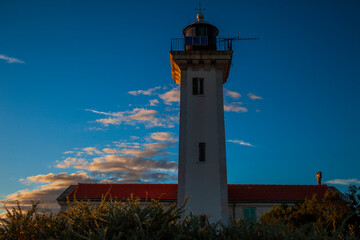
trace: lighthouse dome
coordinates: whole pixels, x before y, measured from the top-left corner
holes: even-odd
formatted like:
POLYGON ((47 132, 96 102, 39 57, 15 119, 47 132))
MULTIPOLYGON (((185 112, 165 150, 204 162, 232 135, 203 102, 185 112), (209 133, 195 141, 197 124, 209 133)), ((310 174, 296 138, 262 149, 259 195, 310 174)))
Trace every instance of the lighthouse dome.
POLYGON ((197 15, 197 21, 191 24, 184 28, 183 33, 183 34, 185 38, 185 46, 186 50, 216 50, 216 38, 219 32, 217 28, 211 24, 205 21, 204 20, 204 16, 200 11, 197 15))

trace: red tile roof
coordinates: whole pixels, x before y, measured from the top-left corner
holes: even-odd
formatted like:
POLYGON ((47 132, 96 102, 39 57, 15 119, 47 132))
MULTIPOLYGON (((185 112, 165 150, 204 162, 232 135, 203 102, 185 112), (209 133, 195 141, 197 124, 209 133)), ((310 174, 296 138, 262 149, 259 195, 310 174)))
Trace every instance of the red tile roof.
MULTIPOLYGON (((131 195, 143 199, 177 200, 177 184, 87 184, 79 183, 78 185, 73 187, 73 189, 69 189, 70 193, 65 194, 58 199, 60 201, 68 196, 71 200, 75 197, 77 199, 100 199, 106 195, 106 198, 123 199, 129 198, 131 195)), ((326 185, 256 185, 228 184, 228 191, 229 201, 239 201, 248 202, 257 201, 274 202, 278 201, 280 202, 304 200, 306 198, 310 198, 316 193, 318 197, 322 198, 327 190, 332 189, 326 185)))
POLYGON ((327 185, 245 185, 229 184, 228 189, 229 201, 282 201, 295 201, 304 200, 307 198, 311 198, 315 194, 321 199, 322 199, 326 191, 330 189, 327 185))

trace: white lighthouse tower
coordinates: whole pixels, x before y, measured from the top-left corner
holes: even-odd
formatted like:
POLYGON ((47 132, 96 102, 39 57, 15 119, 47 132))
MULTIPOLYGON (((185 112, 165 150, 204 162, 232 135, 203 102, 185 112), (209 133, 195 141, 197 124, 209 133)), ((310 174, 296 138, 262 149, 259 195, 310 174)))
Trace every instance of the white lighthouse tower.
POLYGON ((170 54, 172 76, 176 83, 180 85, 181 92, 180 103, 179 159, 178 176, 178 203, 182 204, 188 195, 187 211, 199 216, 206 215, 210 222, 216 222, 220 220, 226 225, 228 221, 228 198, 225 141, 223 96, 223 85, 226 81, 229 74, 233 52, 230 45, 217 39, 218 29, 204 20, 204 15, 200 11, 197 15, 197 21, 186 27, 183 31, 184 39, 172 39, 172 47, 170 54))

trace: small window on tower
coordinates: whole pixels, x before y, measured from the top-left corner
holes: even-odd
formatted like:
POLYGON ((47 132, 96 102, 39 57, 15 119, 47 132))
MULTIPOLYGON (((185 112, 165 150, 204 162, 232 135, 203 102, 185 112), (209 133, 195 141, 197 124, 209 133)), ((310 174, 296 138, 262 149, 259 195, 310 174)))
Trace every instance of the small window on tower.
POLYGON ((204 78, 194 78, 192 79, 193 89, 193 95, 203 95, 204 93, 204 78))
POLYGON ((192 79, 193 81, 193 95, 198 95, 198 78, 194 78, 192 79))
POLYGON ((203 95, 204 93, 204 79, 203 78, 199 78, 199 95, 203 95))
POLYGON ((205 156, 206 149, 205 148, 205 143, 201 142, 199 144, 199 162, 203 162, 207 161, 205 159, 206 154, 205 156))

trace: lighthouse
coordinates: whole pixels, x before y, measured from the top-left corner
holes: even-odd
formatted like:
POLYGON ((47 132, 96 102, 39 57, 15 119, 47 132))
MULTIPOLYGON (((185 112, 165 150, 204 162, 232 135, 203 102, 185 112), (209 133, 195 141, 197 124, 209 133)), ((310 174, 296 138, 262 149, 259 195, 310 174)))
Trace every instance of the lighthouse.
POLYGON ((215 26, 205 21, 200 9, 195 22, 184 28, 182 39, 172 39, 172 44, 170 54, 172 76, 176 84, 180 84, 180 118, 179 141, 178 188, 177 204, 182 204, 188 196, 186 211, 195 215, 207 217, 211 223, 221 220, 226 225, 228 221, 228 201, 227 178, 223 97, 223 85, 228 77, 233 53, 230 43, 217 38, 219 31, 215 26))

